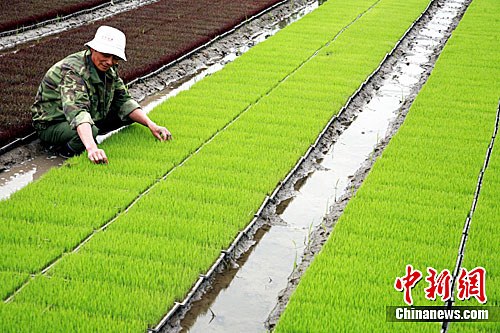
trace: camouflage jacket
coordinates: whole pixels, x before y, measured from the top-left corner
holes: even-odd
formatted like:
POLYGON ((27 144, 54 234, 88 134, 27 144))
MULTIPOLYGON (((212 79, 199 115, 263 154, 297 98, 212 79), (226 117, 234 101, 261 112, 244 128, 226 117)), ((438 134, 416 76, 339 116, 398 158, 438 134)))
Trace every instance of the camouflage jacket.
POLYGON ((32 109, 33 124, 36 130, 42 130, 53 124, 67 121, 73 129, 83 123, 93 123, 105 118, 110 111, 117 113, 121 120, 125 120, 128 114, 140 106, 129 94, 127 89, 121 78, 118 76, 116 66, 111 67, 101 78, 98 73, 96 68, 91 59, 89 51, 82 51, 70 55, 52 66, 45 75, 40 85, 32 109))

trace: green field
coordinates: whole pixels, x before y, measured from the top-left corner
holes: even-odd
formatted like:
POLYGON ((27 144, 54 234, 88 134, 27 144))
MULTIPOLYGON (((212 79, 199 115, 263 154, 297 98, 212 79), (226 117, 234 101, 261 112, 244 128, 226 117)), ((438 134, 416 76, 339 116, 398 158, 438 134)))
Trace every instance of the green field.
MULTIPOLYGON (((83 156, 71 159, 0 204, 0 282, 2 332, 48 331, 52 332, 141 331, 156 324, 175 302, 183 299, 192 286, 254 216, 260 205, 303 155, 324 127, 379 64, 430 1, 362 0, 345 2, 330 0, 311 13, 243 55, 234 62, 154 109, 150 118, 172 130, 174 141, 166 143, 155 142, 143 126, 131 126, 102 143, 111 164, 94 166, 83 156)), ((464 220, 492 128, 494 110, 498 95, 498 66, 484 67, 497 47, 487 28, 494 32, 499 28, 488 21, 498 6, 493 1, 477 0, 469 17, 484 16, 465 30, 482 43, 473 66, 460 65, 467 39, 456 33, 427 85, 413 107, 406 122, 347 209, 326 248, 311 267, 277 330, 286 331, 350 330, 365 322, 365 330, 389 327, 379 318, 386 305, 397 305, 403 296, 392 289, 393 278, 402 274, 407 262, 424 271, 426 266, 452 269, 464 220), (477 89, 465 91, 470 82, 462 78, 474 78, 477 89)))

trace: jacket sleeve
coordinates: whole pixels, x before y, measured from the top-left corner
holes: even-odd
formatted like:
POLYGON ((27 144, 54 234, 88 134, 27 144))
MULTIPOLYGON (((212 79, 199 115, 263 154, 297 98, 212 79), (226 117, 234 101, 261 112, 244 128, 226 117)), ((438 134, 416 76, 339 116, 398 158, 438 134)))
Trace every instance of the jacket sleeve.
POLYGON ((139 103, 132 98, 128 91, 126 86, 121 78, 117 78, 114 83, 114 95, 111 108, 118 110, 118 114, 121 120, 126 120, 129 114, 136 109, 140 107, 139 103))
POLYGON ((61 85, 60 89, 62 108, 64 114, 70 126, 74 129, 83 123, 90 123, 92 126, 94 123, 89 112, 90 108, 90 100, 86 84, 81 76, 71 68, 63 68, 61 85))

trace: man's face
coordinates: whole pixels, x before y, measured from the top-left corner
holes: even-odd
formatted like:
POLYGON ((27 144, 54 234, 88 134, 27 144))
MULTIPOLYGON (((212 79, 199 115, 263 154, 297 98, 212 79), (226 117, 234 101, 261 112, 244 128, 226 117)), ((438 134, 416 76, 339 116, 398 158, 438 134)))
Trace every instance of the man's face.
POLYGON ((92 61, 98 70, 105 72, 111 67, 119 62, 120 58, 114 55, 107 53, 102 53, 97 51, 93 49, 91 49, 91 57, 92 61))

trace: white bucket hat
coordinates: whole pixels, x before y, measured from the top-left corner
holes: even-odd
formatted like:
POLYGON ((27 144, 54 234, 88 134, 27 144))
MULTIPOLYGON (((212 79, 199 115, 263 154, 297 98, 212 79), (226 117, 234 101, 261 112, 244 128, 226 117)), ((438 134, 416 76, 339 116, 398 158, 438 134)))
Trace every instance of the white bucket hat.
POLYGON ((126 39, 125 34, 121 31, 115 28, 108 26, 103 25, 98 28, 95 35, 94 39, 86 43, 85 45, 99 52, 112 54, 126 61, 125 51, 126 39))

